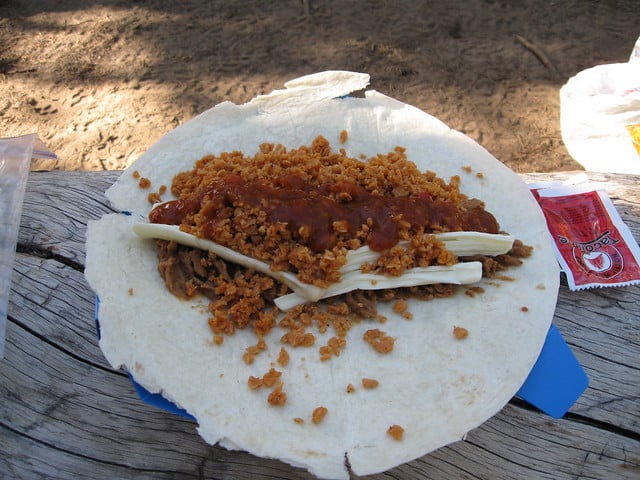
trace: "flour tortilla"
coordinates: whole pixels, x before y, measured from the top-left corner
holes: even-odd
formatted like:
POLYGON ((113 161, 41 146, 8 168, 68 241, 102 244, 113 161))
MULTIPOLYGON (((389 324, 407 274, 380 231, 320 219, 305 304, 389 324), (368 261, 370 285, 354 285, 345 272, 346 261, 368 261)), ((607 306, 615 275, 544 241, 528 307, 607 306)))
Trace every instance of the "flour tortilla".
POLYGON ((479 145, 428 114, 375 91, 366 91, 366 98, 342 97, 367 86, 369 75, 349 72, 323 72, 289 82, 284 88, 239 106, 228 102, 218 105, 165 135, 133 164, 106 193, 114 208, 132 215, 110 214, 88 225, 86 277, 100 299, 101 348, 111 365, 128 369, 139 384, 153 392, 159 392, 197 418, 199 434, 209 443, 277 459, 307 469, 320 478, 347 479, 350 471, 360 476, 387 470, 457 440, 498 412, 523 384, 540 351, 555 311, 559 273, 542 214, 520 179, 479 145), (263 375, 277 359, 282 331, 275 330, 266 337, 268 348, 249 366, 240 359, 246 347, 257 343, 253 333, 240 331, 216 347, 207 323, 206 298, 182 301, 168 293, 157 271, 157 259, 153 242, 139 239, 132 231, 132 223, 146 217, 151 207, 131 172, 135 170, 152 182, 151 190, 170 183, 176 173, 192 168, 193 163, 205 154, 236 150, 252 155, 263 142, 280 143, 292 149, 309 143, 318 135, 324 135, 335 148, 342 147, 353 157, 386 153, 398 145, 406 147, 407 156, 423 170, 432 170, 445 179, 460 174, 462 192, 485 201, 505 230, 535 248, 532 256, 520 267, 507 272, 513 281, 482 281, 485 293, 472 298, 463 294, 431 302, 409 301, 414 320, 406 320, 382 304, 379 311, 389 318, 385 324, 360 323, 349 331, 346 349, 337 358, 320 363, 317 349, 329 339, 317 333, 316 348, 288 348, 292 360, 282 369, 288 401, 283 408, 267 405, 268 389, 248 390, 247 377, 263 375), (397 339, 393 353, 382 356, 361 340, 364 330, 378 327, 397 339), (316 426, 309 420, 313 409, 320 405, 329 409, 324 421, 316 426), (394 423, 405 428, 404 438, 398 442, 385 432, 394 423), (467 327, 470 336, 462 341, 453 338, 453 326, 467 327), (378 388, 366 391, 359 382, 365 377, 379 380, 378 388), (338 139, 342 129, 350 134, 343 146, 338 139), (345 393, 348 383, 356 387, 355 393, 345 393), (296 417, 306 420, 301 426, 293 421, 296 417))

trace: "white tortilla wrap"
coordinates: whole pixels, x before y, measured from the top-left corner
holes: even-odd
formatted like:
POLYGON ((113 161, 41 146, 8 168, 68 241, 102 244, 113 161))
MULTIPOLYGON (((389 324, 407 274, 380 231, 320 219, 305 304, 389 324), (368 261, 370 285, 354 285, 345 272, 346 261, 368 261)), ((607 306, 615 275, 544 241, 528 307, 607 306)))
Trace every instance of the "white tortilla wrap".
MULTIPOLYGON (((208 442, 301 466, 321 478, 347 479, 350 471, 360 476, 386 470, 458 440, 499 411, 522 385, 539 354, 554 313, 559 279, 558 267, 540 210, 521 179, 475 142, 422 111, 373 91, 366 92, 366 98, 338 98, 367 86, 368 75, 348 72, 325 72, 290 81, 285 88, 240 105, 224 102, 168 133, 135 162, 106 193, 114 208, 133 213, 129 216, 114 214, 90 223, 87 236, 86 277, 100 299, 101 348, 113 367, 125 367, 141 385, 174 401, 197 419, 199 433, 208 442), (170 184, 175 173, 190 169, 200 157, 238 149, 251 156, 262 142, 281 143, 290 149, 309 144, 318 134, 326 137, 334 148, 342 147, 353 157, 391 152, 397 145, 405 147, 407 156, 423 170, 432 170, 444 179, 460 174, 462 193, 483 200, 505 230, 535 249, 522 266, 506 272, 513 281, 481 281, 484 293, 473 298, 463 294, 429 302, 409 301, 409 309, 415 317, 407 321, 385 304, 378 308, 389 320, 383 324, 362 323, 349 330, 346 350, 328 362, 319 362, 317 348, 289 348, 290 363, 283 369, 288 400, 283 408, 267 405, 267 389, 251 390, 246 386, 249 375, 262 376, 277 359, 282 331, 275 328, 266 338, 268 349, 249 366, 241 360, 245 348, 257 342, 251 331, 238 331, 220 346, 213 345, 207 318, 205 297, 184 302, 169 293, 157 271, 157 257, 153 242, 139 239, 131 227, 151 210, 146 191, 140 189, 132 171, 150 180, 153 189, 170 184), (382 356, 361 340, 364 330, 379 328, 396 339, 394 352, 382 356), (320 405, 329 409, 324 421, 316 425, 309 420, 313 409, 320 405), (397 442, 386 431, 394 423, 405 428, 403 439, 397 442), (380 386, 370 391, 359 384, 363 377, 378 379, 380 386), (453 326, 468 328, 469 336, 463 340, 453 338, 453 326), (337 140, 342 129, 350 134, 344 146, 337 140), (348 383, 357 387, 354 393, 345 393, 348 383), (296 417, 305 419, 304 425, 293 422, 296 417)), ((325 344, 329 336, 316 333, 316 346, 325 344)))

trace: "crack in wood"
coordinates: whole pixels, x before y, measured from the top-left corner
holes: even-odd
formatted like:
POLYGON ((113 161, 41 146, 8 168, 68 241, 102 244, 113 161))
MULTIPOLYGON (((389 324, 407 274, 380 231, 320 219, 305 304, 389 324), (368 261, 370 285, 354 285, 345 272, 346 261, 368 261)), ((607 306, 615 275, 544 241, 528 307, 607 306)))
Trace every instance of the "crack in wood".
MULTIPOLYGON (((126 463, 121 463, 107 460, 73 451, 66 448, 62 448, 54 443, 46 441, 14 428, 0 420, 0 426, 15 435, 25 438, 34 443, 45 447, 54 451, 81 459, 109 466, 119 467, 126 471, 144 473, 157 474, 171 478, 176 478, 171 475, 179 475, 189 479, 190 472, 185 472, 143 468, 126 463)), ((1 438, 5 435, 0 435, 1 438)))
POLYGON ((63 264, 79 272, 84 272, 84 265, 71 259, 65 257, 59 254, 54 253, 51 249, 42 248, 35 244, 23 243, 18 243, 16 247, 16 252, 37 257, 42 259, 53 260, 63 264))
MULTIPOLYGON (((636 432, 630 429, 628 429, 596 419, 590 418, 582 414, 571 412, 567 412, 564 416, 562 420, 575 422, 628 438, 633 440, 640 441, 640 432, 636 432)), ((508 403, 512 406, 532 412, 537 412, 538 409, 518 397, 513 397, 508 403)), ((598 407, 618 401, 627 400, 637 401, 636 397, 631 398, 618 399, 605 402, 601 402, 593 407, 598 407)))
MULTIPOLYGON (((564 419, 589 426, 623 437, 640 442, 640 432, 636 432, 630 429, 611 424, 601 420, 590 418, 578 413, 570 412, 566 413, 564 419)), ((602 402, 603 404, 612 402, 602 402)))
POLYGON ((90 367, 96 368, 103 371, 114 374, 127 377, 128 376, 126 372, 101 365, 97 363, 93 362, 74 353, 68 349, 64 348, 58 343, 43 335, 21 322, 10 314, 7 318, 8 321, 14 324, 39 340, 70 357, 90 367))

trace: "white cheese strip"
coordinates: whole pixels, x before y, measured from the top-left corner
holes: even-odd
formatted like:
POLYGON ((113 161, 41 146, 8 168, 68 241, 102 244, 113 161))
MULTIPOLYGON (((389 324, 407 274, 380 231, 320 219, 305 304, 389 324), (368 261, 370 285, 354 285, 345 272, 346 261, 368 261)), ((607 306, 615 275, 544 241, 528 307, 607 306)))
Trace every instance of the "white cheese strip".
POLYGON ((278 271, 273 271, 267 263, 239 253, 231 249, 209 240, 199 238, 194 235, 181 231, 178 226, 161 224, 146 223, 140 222, 133 225, 134 232, 142 238, 149 239, 159 239, 173 241, 183 245, 210 251, 227 261, 252 269, 269 276, 285 284, 298 295, 312 302, 319 300, 324 293, 324 289, 301 281, 293 273, 278 271))
MULTIPOLYGON (((328 287, 321 298, 327 298, 349 292, 357 289, 366 290, 407 287, 441 283, 455 284, 459 285, 476 283, 482 279, 482 264, 478 262, 465 262, 447 266, 434 266, 409 269, 400 276, 387 276, 356 271, 344 275, 341 281, 328 287)), ((307 304, 307 299, 295 293, 291 293, 277 298, 273 301, 281 311, 286 311, 298 305, 307 304)))
MULTIPOLYGON (((475 255, 483 255, 494 256, 507 253, 512 248, 515 237, 507 234, 495 234, 467 231, 460 232, 449 232, 434 234, 436 238, 444 243, 447 249, 455 255, 461 257, 475 255)), ((367 245, 358 249, 349 251, 346 256, 347 263, 341 269, 341 273, 345 274, 349 272, 359 270, 362 264, 367 263, 375 263, 381 253, 371 250, 367 245)), ((399 246, 405 246, 407 241, 400 241, 399 246)))
POLYGON ((494 256, 507 253, 512 248, 515 239, 512 235, 504 234, 495 234, 467 231, 459 232, 448 232, 436 234, 435 237, 444 242, 447 249, 459 257, 474 255, 481 255, 494 256))

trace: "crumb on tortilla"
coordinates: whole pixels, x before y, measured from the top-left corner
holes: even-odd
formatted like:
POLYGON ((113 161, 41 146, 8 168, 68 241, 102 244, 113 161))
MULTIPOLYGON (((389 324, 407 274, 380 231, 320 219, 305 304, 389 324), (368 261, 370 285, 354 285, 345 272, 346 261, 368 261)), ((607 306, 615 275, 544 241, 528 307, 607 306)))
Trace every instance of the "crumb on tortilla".
POLYGON ((362 378, 361 382, 363 387, 366 389, 373 389, 378 387, 379 385, 379 381, 375 379, 367 378, 362 378))
POLYGON ((269 395, 268 398, 268 403, 274 406, 283 406, 286 402, 287 398, 286 394, 283 390, 283 383, 280 379, 283 373, 271 367, 270 370, 261 377, 257 377, 252 375, 248 377, 247 384, 250 390, 255 390, 264 387, 268 388, 275 387, 269 395))
POLYGON ((378 329, 370 329, 365 332, 363 336, 364 340, 374 348, 378 353, 387 354, 393 351, 395 339, 389 336, 384 332, 378 329))
POLYGON ((312 415, 312 421, 314 424, 318 424, 323 421, 328 412, 328 411, 327 407, 321 406, 314 409, 312 415))
POLYGON ((484 178, 484 174, 482 172, 478 172, 477 171, 476 176, 478 179, 482 179, 484 178))
POLYGON ((290 358, 289 354, 285 348, 281 347, 277 360, 277 363, 282 366, 286 366, 289 362, 290 358))
POLYGON ((463 171, 465 171, 467 173, 471 173, 472 171, 472 167, 470 166, 465 166, 461 167, 463 171))
POLYGON ((147 197, 149 203, 153 205, 161 202, 162 200, 162 194, 163 196, 165 192, 166 194, 167 186, 165 185, 161 185, 158 191, 149 193, 147 197))
POLYGON ((403 298, 398 300, 394 303, 392 307, 394 311, 402 316, 407 319, 411 319, 413 318, 413 314, 412 313, 408 311, 408 303, 406 299, 403 298))
POLYGON ((354 393, 355 391, 355 386, 351 383, 347 385, 346 390, 347 393, 354 393))
POLYGON ((138 170, 134 170, 132 173, 132 177, 137 180, 140 179, 141 176, 138 170))
POLYGON ((128 290, 128 294, 129 296, 133 296, 134 292, 134 289, 133 288, 129 288, 128 290))
POLYGON ((147 189, 151 187, 151 182, 148 178, 142 177, 141 177, 138 184, 141 189, 147 189))
POLYGON ((224 342, 224 336, 222 335, 214 335, 213 339, 213 343, 216 345, 222 345, 224 342))
POLYGON ((496 275, 491 278, 495 278, 506 282, 512 282, 516 280, 514 277, 506 275, 502 275, 496 275))
POLYGON ((282 375, 282 372, 277 370, 272 367, 268 372, 264 374, 262 378, 262 382, 263 386, 269 388, 275 385, 279 380, 282 375))
POLYGON ((454 326, 453 329, 453 333, 454 337, 458 340, 460 340, 464 339, 468 337, 469 333, 468 329, 458 326, 454 326))
POLYGON ((246 364, 249 365, 253 364, 256 356, 261 352, 267 349, 267 346, 263 336, 259 334, 258 337, 258 341, 256 345, 249 346, 245 349, 245 353, 243 355, 243 359, 246 364))
POLYGON ((541 283, 541 284, 536 285, 536 289, 541 290, 546 290, 546 286, 545 285, 541 283))
POLYGON ((346 142, 348 138, 348 134, 347 130, 342 130, 340 133, 340 143, 342 144, 346 143, 346 142))
POLYGON ((394 440, 398 441, 402 440, 404 432, 404 428, 399 425, 393 425, 388 428, 387 432, 394 440))
POLYGON ((285 405, 287 400, 287 396, 283 389, 283 382, 279 382, 272 392, 268 395, 268 403, 273 406, 277 406, 280 407, 285 405))
POLYGON ((477 286, 473 286, 468 288, 465 290, 465 295, 469 297, 474 298, 476 295, 481 294, 485 292, 484 288, 477 286))
POLYGON ((254 390, 262 387, 264 383, 263 382, 262 378, 253 376, 249 376, 247 381, 248 387, 252 390, 254 390))
POLYGON ((522 306, 521 309, 522 312, 528 312, 529 310, 530 309, 526 306, 522 306))
POLYGON ((281 342, 291 345, 293 347, 309 347, 315 345, 315 336, 313 333, 307 332, 302 329, 297 329, 295 330, 291 330, 285 333, 281 338, 281 342))
POLYGON ((343 337, 334 336, 328 340, 327 345, 320 347, 319 351, 320 353, 320 360, 325 361, 329 360, 333 356, 339 356, 341 352, 346 346, 346 341, 343 337))
POLYGON ((300 418, 301 417, 297 417, 293 419, 294 423, 301 425, 305 423, 304 419, 300 418))

